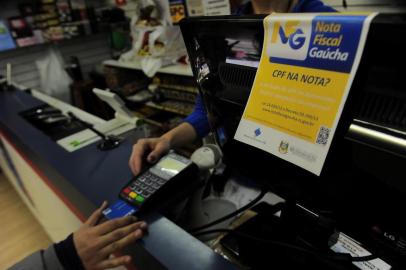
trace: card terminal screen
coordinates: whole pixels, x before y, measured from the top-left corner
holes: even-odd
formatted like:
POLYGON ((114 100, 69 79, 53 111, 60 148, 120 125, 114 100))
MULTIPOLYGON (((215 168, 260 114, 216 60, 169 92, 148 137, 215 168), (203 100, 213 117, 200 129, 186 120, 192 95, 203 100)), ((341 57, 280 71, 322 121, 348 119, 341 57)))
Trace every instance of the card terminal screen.
POLYGON ((168 157, 163 159, 154 167, 172 176, 177 174, 187 166, 188 165, 184 163, 175 159, 168 157))

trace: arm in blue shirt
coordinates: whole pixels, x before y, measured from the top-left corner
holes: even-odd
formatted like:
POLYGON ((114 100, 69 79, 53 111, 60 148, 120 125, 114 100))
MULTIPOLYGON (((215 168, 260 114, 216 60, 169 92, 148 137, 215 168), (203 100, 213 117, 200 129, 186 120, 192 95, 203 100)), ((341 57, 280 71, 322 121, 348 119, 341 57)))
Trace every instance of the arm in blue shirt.
MULTIPOLYGON (((298 2, 293 8, 291 12, 295 13, 318 12, 335 12, 337 11, 333 8, 329 6, 324 5, 323 1, 317 0, 299 0, 298 2)), ((242 5, 236 10, 235 14, 238 15, 244 15, 253 14, 253 10, 251 2, 247 2, 247 3, 242 5)))
POLYGON ((310 12, 335 12, 337 11, 333 8, 324 4, 322 1, 318 0, 300 0, 294 7, 292 11, 294 13, 298 13, 303 12, 301 13, 310 12))
POLYGON ((203 103, 202 98, 199 93, 197 97, 194 111, 187 117, 183 120, 193 126, 195 130, 198 137, 201 138, 205 137, 209 132, 210 129, 206 110, 203 103))

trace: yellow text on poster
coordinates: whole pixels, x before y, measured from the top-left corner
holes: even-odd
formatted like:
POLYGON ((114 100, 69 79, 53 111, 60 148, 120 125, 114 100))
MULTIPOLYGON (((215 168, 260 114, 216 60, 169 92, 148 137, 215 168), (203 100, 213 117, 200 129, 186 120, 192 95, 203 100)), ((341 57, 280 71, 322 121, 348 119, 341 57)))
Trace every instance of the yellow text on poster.
POLYGON ((272 63, 268 61, 262 61, 258 70, 255 84, 252 89, 249 103, 247 105, 243 118, 253 121, 314 143, 321 127, 331 128, 335 119, 342 96, 350 74, 309 68, 272 63))

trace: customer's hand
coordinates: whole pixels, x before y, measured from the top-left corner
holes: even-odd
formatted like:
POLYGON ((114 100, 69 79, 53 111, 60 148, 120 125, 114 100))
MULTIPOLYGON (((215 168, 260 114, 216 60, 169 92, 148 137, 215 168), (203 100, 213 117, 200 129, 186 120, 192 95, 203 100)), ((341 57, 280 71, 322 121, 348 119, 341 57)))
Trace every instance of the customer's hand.
POLYGON ((129 165, 134 175, 139 174, 142 167, 143 159, 147 154, 147 161, 151 163, 156 162, 159 158, 168 153, 171 147, 170 141, 163 137, 158 138, 140 139, 134 144, 130 160, 129 161, 129 165))
POLYGON ((77 252, 86 270, 95 269, 105 269, 127 264, 131 261, 131 256, 110 257, 111 254, 118 251, 142 237, 147 228, 147 224, 144 222, 134 222, 138 219, 132 216, 129 216, 107 221, 101 224, 98 223, 102 217, 102 212, 107 205, 105 201, 102 206, 93 213, 84 224, 73 235, 74 244, 77 252))

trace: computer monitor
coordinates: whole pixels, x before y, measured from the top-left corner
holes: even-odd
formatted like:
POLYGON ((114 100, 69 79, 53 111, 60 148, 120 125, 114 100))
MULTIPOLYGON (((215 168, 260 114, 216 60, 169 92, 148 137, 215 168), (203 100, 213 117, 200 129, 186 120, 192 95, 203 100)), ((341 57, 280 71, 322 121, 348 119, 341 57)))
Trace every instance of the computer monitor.
POLYGON ((189 18, 181 21, 180 25, 188 52, 193 72, 208 113, 211 129, 223 151, 225 163, 235 172, 267 186, 274 192, 286 199, 291 199, 319 211, 330 211, 340 225, 357 234, 365 236, 373 226, 380 225, 389 230, 406 236, 406 223, 399 217, 401 213, 396 209, 406 203, 406 183, 404 169, 406 162, 406 92, 403 81, 406 59, 406 42, 399 37, 406 35, 406 16, 402 14, 379 14, 372 21, 362 58, 321 175, 317 176, 261 150, 242 143, 233 139, 251 90, 262 48, 263 38, 263 22, 264 16, 258 15, 240 17, 232 16, 189 18))

